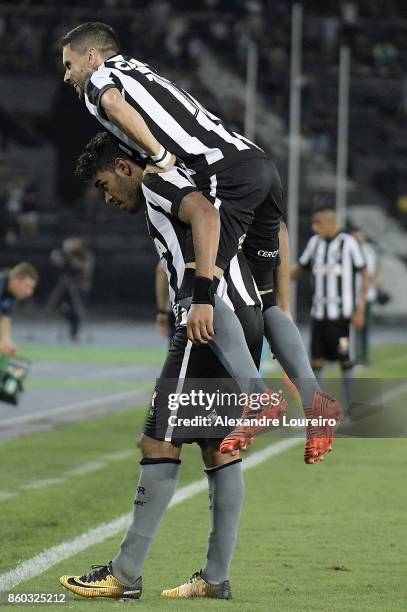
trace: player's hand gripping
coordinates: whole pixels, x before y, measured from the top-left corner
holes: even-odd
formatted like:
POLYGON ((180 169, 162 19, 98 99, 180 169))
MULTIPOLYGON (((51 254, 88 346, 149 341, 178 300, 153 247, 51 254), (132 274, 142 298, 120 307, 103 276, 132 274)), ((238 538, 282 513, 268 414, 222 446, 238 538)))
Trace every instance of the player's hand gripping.
POLYGON ((213 306, 210 304, 192 304, 188 312, 187 321, 187 337, 195 344, 206 344, 210 341, 214 334, 213 321, 213 306))
POLYGON ((167 164, 163 168, 158 166, 154 164, 148 164, 145 169, 143 175, 144 177, 146 174, 153 173, 161 173, 166 172, 172 169, 176 163, 176 159, 175 155, 171 154, 171 156, 167 164))

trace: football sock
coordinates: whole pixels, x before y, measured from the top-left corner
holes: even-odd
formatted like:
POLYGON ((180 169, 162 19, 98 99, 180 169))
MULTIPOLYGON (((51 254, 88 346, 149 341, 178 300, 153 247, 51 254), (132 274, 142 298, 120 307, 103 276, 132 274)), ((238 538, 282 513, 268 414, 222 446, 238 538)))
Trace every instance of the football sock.
POLYGON ((349 408, 353 398, 354 384, 354 368, 353 367, 349 368, 343 368, 342 371, 343 380, 344 402, 347 412, 349 412, 349 408))
POLYGON ((206 564, 202 571, 202 576, 207 582, 218 583, 228 579, 230 565, 237 536, 241 509, 244 493, 244 485, 242 471, 241 460, 239 459, 234 462, 206 470, 209 487, 209 492, 211 523, 211 528, 209 534, 206 564))
POLYGON ((266 384, 261 377, 247 345, 243 330, 239 320, 233 311, 227 306, 223 300, 216 295, 215 300, 216 305, 214 309, 214 324, 215 334, 209 344, 210 347, 217 356, 226 369, 237 382, 242 392, 247 393, 262 393, 267 392, 268 388, 266 384))
POLYGON ((323 380, 323 368, 314 368, 316 367, 312 368, 314 375, 320 386, 322 384, 323 380))
POLYGON ((294 322, 290 318, 286 316, 278 306, 273 306, 263 312, 264 326, 264 333, 270 345, 270 349, 286 373, 297 389, 304 407, 311 405, 315 392, 320 391, 320 386, 311 367, 303 342, 298 329, 294 322))
POLYGON ((141 472, 136 491, 132 521, 120 545, 120 550, 112 562, 112 573, 119 580, 125 584, 132 585, 142 573, 142 567, 150 545, 164 513, 176 489, 180 461, 171 459, 144 459, 140 462, 141 472))

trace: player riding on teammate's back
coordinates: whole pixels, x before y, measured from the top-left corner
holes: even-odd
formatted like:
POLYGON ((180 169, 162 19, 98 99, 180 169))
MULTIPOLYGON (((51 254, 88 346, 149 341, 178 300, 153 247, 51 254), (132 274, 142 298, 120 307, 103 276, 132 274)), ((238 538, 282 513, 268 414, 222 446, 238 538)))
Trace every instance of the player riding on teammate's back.
MULTIPOLYGON (((227 128, 222 121, 204 109, 194 98, 143 63, 120 53, 119 41, 113 30, 105 24, 89 23, 77 27, 62 39, 64 64, 66 68, 65 81, 73 85, 79 96, 84 98, 88 110, 129 149, 165 170, 170 170, 177 159, 185 164, 196 189, 201 191, 219 213, 221 223, 230 229, 224 245, 227 259, 221 267, 225 269, 241 243, 260 291, 271 290, 273 269, 279 264, 278 239, 279 225, 283 210, 282 188, 279 176, 272 162, 260 148, 227 128), (276 253, 275 257, 269 257, 269 253, 276 253), (174 153, 171 159, 167 152, 174 153)), ((172 214, 177 215, 177 205, 183 194, 179 173, 175 172, 161 176, 154 174, 147 179, 147 186, 159 194, 170 199, 173 204, 172 214)), ((219 234, 215 229, 212 236, 208 231, 205 240, 218 246, 219 234)), ((193 308, 188 317, 193 320, 196 313, 193 308)), ((202 318, 205 328, 208 318, 206 312, 202 318)), ((200 264, 198 260, 196 276, 200 276, 200 264)))
MULTIPOLYGON (((262 295, 265 336, 270 339, 275 326, 274 273, 279 264, 279 235, 283 196, 279 175, 273 163, 260 148, 229 129, 216 117, 207 111, 190 95, 156 73, 147 65, 121 54, 118 38, 112 28, 102 23, 86 23, 77 27, 62 38, 65 82, 70 83, 102 125, 119 139, 124 150, 150 162, 142 181, 151 201, 169 216, 179 219, 190 226, 190 248, 195 274, 192 285, 192 302, 187 313, 187 336, 192 342, 208 343, 234 379, 249 379, 254 382, 256 392, 268 392, 267 387, 260 377, 245 343, 238 319, 230 309, 220 307, 215 309, 217 331, 214 335, 214 321, 213 278, 224 271, 241 246, 246 257, 257 286, 262 295)), ((296 352, 304 357, 305 368, 298 387, 305 410, 322 412, 316 399, 320 389, 310 367, 301 341, 296 341, 296 352), (302 381, 311 380, 306 393, 302 392, 302 381)), ((225 442, 225 451, 244 447, 250 434, 242 428, 225 442)), ((286 317, 284 329, 299 333, 290 318, 286 317)), ((310 453, 318 456, 330 449, 330 444, 322 443, 322 447, 310 453)))

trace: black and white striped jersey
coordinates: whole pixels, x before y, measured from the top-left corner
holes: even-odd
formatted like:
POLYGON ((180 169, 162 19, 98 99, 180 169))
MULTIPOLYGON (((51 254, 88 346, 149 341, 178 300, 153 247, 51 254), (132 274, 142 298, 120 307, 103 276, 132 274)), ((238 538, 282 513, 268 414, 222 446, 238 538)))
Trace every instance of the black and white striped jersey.
POLYGON ((362 270, 366 265, 365 260, 358 241, 350 234, 341 231, 333 238, 328 240, 316 235, 311 237, 298 261, 302 267, 311 269, 313 277, 313 297, 311 313, 312 317, 319 320, 325 320, 350 319, 354 310, 357 297, 356 284, 356 274, 358 270, 362 270))
MULTIPOLYGON (((146 199, 146 216, 148 229, 168 278, 169 286, 169 295, 171 304, 175 305, 184 279, 185 267, 186 263, 194 261, 192 235, 190 227, 179 220, 170 213, 171 202, 165 201, 159 206, 157 202, 158 195, 151 193, 151 197, 148 189, 143 186, 143 192, 146 199)), ((233 311, 245 305, 254 306, 261 306, 262 302, 257 288, 243 253, 239 251, 231 261, 218 285, 216 293, 233 311)))
MULTIPOLYGON (((142 187, 143 193, 149 203, 155 205, 157 209, 161 209, 169 215, 178 218, 179 209, 182 199, 189 193, 196 191, 195 176, 190 170, 185 167, 173 166, 168 172, 149 173, 143 178, 142 187)), ((219 211, 221 226, 220 236, 216 261, 216 265, 225 271, 230 262, 244 242, 245 236, 245 226, 242 219, 248 224, 247 218, 251 218, 251 213, 238 208, 238 202, 232 207, 226 200, 221 201, 216 195, 215 191, 204 194, 219 211)), ((195 261, 193 251, 188 261, 195 261)))
POLYGON ((169 151, 179 158, 200 177, 206 178, 248 156, 264 156, 264 152, 256 145, 237 133, 227 128, 220 119, 205 109, 200 103, 184 90, 160 75, 149 66, 133 58, 119 54, 107 60, 92 74, 85 87, 85 102, 88 109, 107 130, 111 132, 125 144, 144 158, 148 155, 141 148, 107 118, 101 105, 101 97, 108 88, 117 88, 128 103, 138 111, 157 140, 169 151))

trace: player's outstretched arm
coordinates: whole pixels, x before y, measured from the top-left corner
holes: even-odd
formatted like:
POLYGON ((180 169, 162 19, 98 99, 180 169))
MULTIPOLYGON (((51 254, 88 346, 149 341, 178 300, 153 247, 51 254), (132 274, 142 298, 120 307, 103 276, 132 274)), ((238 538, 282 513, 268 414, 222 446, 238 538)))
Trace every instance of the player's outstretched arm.
POLYGON ((143 118, 133 107, 124 100, 118 89, 113 87, 105 91, 101 98, 101 105, 109 120, 122 130, 125 134, 135 142, 150 155, 154 162, 158 164, 163 171, 167 171, 175 164, 176 158, 163 148, 151 132, 143 118))
POLYGON ((0 315, 0 354, 11 355, 13 356, 17 354, 17 348, 14 343, 12 339, 11 330, 11 321, 10 317, 0 315))
POLYGON ((220 236, 220 218, 218 210, 199 192, 193 192, 186 195, 181 202, 178 214, 179 219, 191 226, 195 256, 196 267, 193 300, 192 305, 188 313, 187 324, 187 331, 188 337, 192 342, 206 343, 214 336, 213 321, 213 312, 214 298, 211 291, 220 236))

